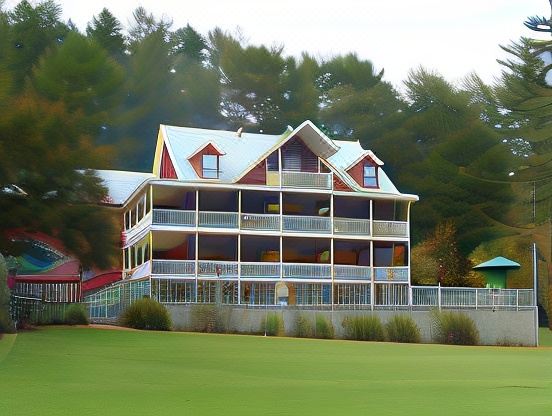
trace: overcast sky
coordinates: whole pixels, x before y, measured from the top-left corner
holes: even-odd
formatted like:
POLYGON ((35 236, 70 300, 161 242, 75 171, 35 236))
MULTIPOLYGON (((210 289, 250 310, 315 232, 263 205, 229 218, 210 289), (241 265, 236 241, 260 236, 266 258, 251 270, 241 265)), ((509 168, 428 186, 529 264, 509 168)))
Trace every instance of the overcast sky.
MULTIPOLYGON (((163 16, 174 20, 173 29, 189 24, 204 35, 217 26, 234 33, 238 28, 250 44, 285 45, 284 54, 299 56, 303 50, 320 58, 354 51, 360 58, 371 60, 378 69, 385 68, 384 78, 400 88, 410 69, 421 65, 439 72, 451 81, 457 81, 470 72, 475 71, 489 82, 501 72, 496 59, 507 55, 498 47, 522 36, 532 37, 539 36, 522 26, 524 18, 534 15, 551 16, 548 0, 394 0, 375 1, 367 0, 308 1, 292 0, 265 1, 235 0, 204 0, 200 1, 180 0, 105 1, 101 0, 57 0, 63 6, 63 18, 71 20, 83 31, 88 21, 105 6, 127 27, 133 10, 140 4, 159 18, 163 16)), ((19 1, 7 0, 5 6, 12 7, 19 1)))

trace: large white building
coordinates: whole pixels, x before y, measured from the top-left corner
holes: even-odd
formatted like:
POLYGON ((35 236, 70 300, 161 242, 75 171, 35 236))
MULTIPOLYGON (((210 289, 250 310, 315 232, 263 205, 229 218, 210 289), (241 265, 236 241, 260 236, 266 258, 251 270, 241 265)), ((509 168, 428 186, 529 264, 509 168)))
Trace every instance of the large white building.
POLYGON ((152 174, 109 171, 98 172, 110 190, 111 203, 122 207, 124 212, 123 251, 123 278, 137 283, 143 292, 165 303, 189 303, 196 302, 257 305, 285 304, 303 306, 344 305, 409 305, 410 281, 409 254, 410 250, 409 215, 411 203, 418 200, 417 196, 399 192, 383 170, 383 163, 372 151, 363 149, 358 142, 330 140, 309 120, 295 129, 289 128, 281 135, 272 135, 167 126, 162 125, 159 130, 152 174))

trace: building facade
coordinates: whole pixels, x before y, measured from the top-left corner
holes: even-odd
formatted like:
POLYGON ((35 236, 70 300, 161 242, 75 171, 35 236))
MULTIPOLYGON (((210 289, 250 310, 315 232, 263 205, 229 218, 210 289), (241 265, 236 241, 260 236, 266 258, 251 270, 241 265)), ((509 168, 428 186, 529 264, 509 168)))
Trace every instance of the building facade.
POLYGON ((294 129, 289 127, 282 135, 271 135, 165 126, 160 127, 151 175, 108 171, 98 171, 108 187, 113 203, 122 207, 124 229, 122 233, 123 279, 140 288, 139 293, 149 295, 163 303, 210 303, 252 305, 285 305, 303 307, 342 305, 406 305, 410 303, 410 207, 418 196, 400 193, 383 170, 383 162, 369 150, 364 150, 358 142, 331 140, 308 120, 294 129))

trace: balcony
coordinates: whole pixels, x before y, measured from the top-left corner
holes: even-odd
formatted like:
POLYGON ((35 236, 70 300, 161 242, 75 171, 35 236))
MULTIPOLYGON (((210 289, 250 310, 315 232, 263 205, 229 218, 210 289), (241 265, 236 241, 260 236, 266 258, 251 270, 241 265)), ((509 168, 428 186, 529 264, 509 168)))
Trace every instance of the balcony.
POLYGON ((187 276, 195 277, 195 260, 153 260, 152 265, 152 274, 170 275, 187 276))
POLYGON ((326 217, 305 216, 291 215, 283 215, 283 231, 294 232, 323 233, 331 233, 331 222, 330 218, 326 217))
POLYGON ((334 233, 339 234, 359 235, 363 235, 370 236, 370 220, 366 219, 343 218, 336 217, 334 220, 334 233))
POLYGON ((198 265, 198 277, 209 277, 232 278, 237 278, 238 274, 238 266, 237 262, 222 261, 208 260, 199 260, 198 265))
POLYGON ((375 275, 374 277, 377 282, 385 281, 408 282, 408 267, 375 267, 374 270, 375 275))
POLYGON ((317 279, 331 279, 331 267, 329 264, 285 263, 281 266, 283 266, 283 277, 286 278, 317 279))
POLYGON ((238 213, 234 212, 217 212, 199 211, 199 219, 198 223, 199 227, 220 228, 238 228, 238 213))
POLYGON ((318 173, 302 172, 282 171, 282 187, 299 188, 321 189, 330 190, 332 189, 332 173, 318 173))
POLYGON ((173 225, 180 226, 195 227, 195 211, 184 210, 162 209, 153 209, 153 219, 152 223, 156 225, 173 225))
POLYGON ((271 231, 280 231, 280 216, 273 214, 241 214, 241 229, 248 230, 271 231))
POLYGON ((334 278, 337 280, 364 280, 371 281, 371 268, 367 266, 347 265, 334 265, 334 278))
POLYGON ((280 263, 256 262, 250 262, 248 263, 241 263, 241 278, 280 278, 280 263))
POLYGON ((373 221, 373 236, 386 237, 408 237, 408 222, 390 221, 373 221))

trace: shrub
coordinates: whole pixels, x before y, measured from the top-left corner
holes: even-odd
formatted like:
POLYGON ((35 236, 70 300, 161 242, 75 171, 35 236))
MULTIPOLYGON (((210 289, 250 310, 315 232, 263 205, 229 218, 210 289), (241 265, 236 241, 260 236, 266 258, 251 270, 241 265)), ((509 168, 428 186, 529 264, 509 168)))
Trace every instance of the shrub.
POLYGON ((5 333, 14 333, 15 329, 13 324, 9 315, 5 310, 1 309, 0 310, 0 334, 5 333))
POLYGON ((463 313, 457 312, 449 312, 433 311, 433 325, 434 333, 433 337, 436 342, 443 344, 466 345, 477 345, 479 342, 479 333, 474 322, 470 317, 463 313))
POLYGON ((81 304, 76 303, 69 305, 65 311, 64 316, 64 320, 66 324, 71 325, 88 325, 89 323, 88 316, 86 308, 81 304))
POLYGON ((171 320, 166 308, 155 300, 148 298, 143 298, 136 301, 124 310, 120 318, 120 324, 131 328, 151 330, 170 330, 171 326, 171 320))
POLYGON ((268 336, 278 336, 282 334, 283 330, 283 321, 281 316, 277 313, 270 313, 262 320, 261 327, 261 332, 265 332, 268 336))
POLYGON ((334 338, 334 328, 331 322, 328 318, 323 315, 317 315, 316 317, 315 330, 316 328, 315 334, 316 338, 329 339, 334 338))
POLYGON ((191 306, 191 324, 194 331, 211 333, 215 331, 216 327, 217 315, 215 306, 209 305, 196 304, 191 306))
POLYGON ((347 339, 370 341, 384 341, 384 329, 380 319, 377 315, 366 315, 364 316, 360 316, 346 317, 342 324, 345 330, 345 335, 347 339))
POLYGON ((392 342, 409 343, 416 343, 420 342, 420 330, 410 315, 395 315, 387 322, 386 327, 387 339, 392 342))
POLYGON ((307 338, 312 337, 314 332, 312 323, 307 317, 301 314, 298 314, 296 320, 296 330, 295 337, 307 338))

